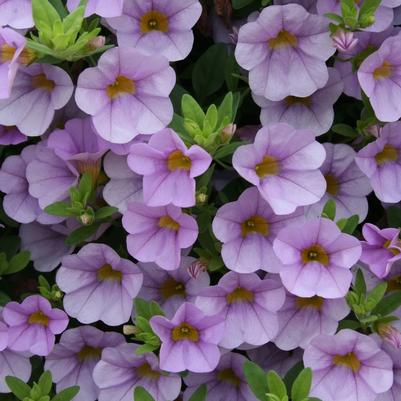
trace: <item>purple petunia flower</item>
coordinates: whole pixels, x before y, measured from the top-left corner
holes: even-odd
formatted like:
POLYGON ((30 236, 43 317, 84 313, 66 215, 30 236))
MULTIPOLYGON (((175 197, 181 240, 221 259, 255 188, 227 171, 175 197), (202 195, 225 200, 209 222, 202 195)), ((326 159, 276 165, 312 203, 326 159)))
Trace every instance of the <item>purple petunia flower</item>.
POLYGON ((206 271, 200 272, 197 278, 191 278, 186 269, 197 260, 188 256, 183 256, 181 260, 180 266, 177 270, 169 271, 163 270, 153 263, 139 263, 138 266, 142 272, 144 277, 143 285, 137 297, 149 300, 153 300, 159 303, 168 318, 172 317, 183 302, 194 302, 196 297, 202 289, 209 286, 210 280, 208 273, 206 271))
POLYGON ((189 303, 184 303, 178 310, 172 319, 170 320, 162 316, 155 316, 151 318, 150 323, 154 332, 159 336, 162 342, 160 353, 160 368, 170 372, 180 372, 186 370, 198 373, 205 373, 213 371, 216 367, 220 359, 220 352, 217 346, 222 339, 224 332, 224 319, 222 315, 218 314, 211 316, 207 316, 203 312, 193 305, 189 303))
POLYGON ((103 332, 94 327, 88 326, 82 326, 65 331, 51 353, 46 357, 45 370, 50 370, 58 393, 68 387, 77 385, 81 388, 78 394, 74 399, 76 401, 94 401, 98 398, 99 390, 92 378, 94 367, 101 358, 102 350, 107 347, 116 347, 125 342, 124 338, 121 334, 112 332, 103 332))
POLYGON ((302 97, 288 96, 280 101, 272 101, 260 96, 253 96, 254 100, 262 109, 260 119, 264 126, 274 123, 281 122, 289 124, 298 129, 311 129, 317 136, 326 133, 330 128, 333 122, 334 116, 333 106, 343 91, 343 83, 339 74, 335 69, 329 67, 329 79, 324 87, 318 90, 308 97, 302 97))
POLYGON ((208 315, 218 313, 224 317, 225 322, 224 335, 219 345, 228 349, 233 349, 244 343, 252 345, 262 345, 272 340, 278 333, 278 325, 277 312, 283 305, 285 298, 285 291, 278 281, 267 279, 262 280, 255 274, 240 274, 233 272, 229 272, 222 277, 217 285, 203 289, 196 299, 196 305, 208 315))
MULTIPOLYGON (((102 17, 116 17, 122 15, 123 4, 124 0, 114 0, 111 2, 108 0, 88 0, 85 10, 85 18, 93 14, 96 14, 102 17)), ((67 0, 67 7, 70 12, 77 8, 80 3, 80 0, 67 0)))
POLYGON ((222 401, 222 399, 233 401, 257 401, 257 399, 250 390, 243 372, 243 365, 248 359, 239 353, 230 352, 223 355, 219 363, 214 372, 201 374, 189 373, 184 379, 185 384, 188 386, 184 393, 183 401, 187 401, 200 385, 206 384, 208 389, 207 396, 207 401, 222 401))
POLYGON ((237 60, 241 67, 249 71, 249 83, 254 94, 265 97, 270 100, 279 101, 288 96, 306 97, 325 85, 329 77, 325 61, 336 51, 328 31, 328 22, 326 18, 321 16, 310 14, 301 6, 296 4, 289 4, 281 6, 270 6, 263 9, 256 21, 247 23, 240 28, 235 54, 237 60))
POLYGON ((323 143, 326 153, 326 158, 320 169, 325 178, 327 186, 325 195, 316 203, 306 208, 306 212, 308 216, 318 217, 320 216, 327 201, 331 199, 335 201, 336 205, 336 220, 344 218, 348 218, 354 215, 358 215, 360 222, 366 219, 368 211, 368 203, 366 197, 372 190, 368 179, 355 163, 356 152, 349 145, 341 144, 323 143))
POLYGON ((59 287, 65 294, 63 301, 65 311, 71 316, 78 319, 82 323, 92 323, 100 320, 111 326, 119 325, 128 321, 131 315, 132 307, 132 301, 137 295, 142 285, 143 276, 134 263, 126 259, 122 259, 113 249, 106 245, 100 244, 87 244, 75 255, 70 255, 63 258, 62 264, 57 273, 56 280, 59 287))
POLYGON ((59 67, 45 64, 34 64, 27 67, 21 67, 16 74, 10 97, 6 99, 0 100, 0 124, 10 126, 15 125, 24 134, 28 136, 38 136, 43 134, 49 127, 55 115, 55 111, 65 106, 71 97, 74 89, 71 79, 67 73, 59 67))
POLYGON ((13 126, 4 126, 0 125, 0 145, 16 145, 25 142, 27 139, 27 137, 21 133, 17 127, 13 126))
POLYGON ((250 273, 260 269, 271 272, 278 272, 281 263, 275 255, 272 246, 273 241, 279 231, 290 223, 296 221, 303 220, 304 216, 303 208, 298 208, 293 214, 282 216, 277 216, 266 201, 262 197, 256 187, 245 189, 237 201, 224 204, 217 212, 212 225, 216 238, 223 242, 221 253, 225 265, 231 270, 241 273, 250 273))
POLYGON ((92 120, 96 130, 101 137, 113 143, 127 143, 139 134, 152 134, 166 127, 171 121, 173 114, 173 109, 171 101, 168 97, 175 84, 175 71, 169 66, 167 58, 157 55, 147 56, 135 49, 126 47, 117 47, 107 51, 100 57, 97 67, 85 69, 79 76, 75 97, 77 104, 83 111, 92 116, 92 120))
POLYGON ((371 272, 375 274, 379 278, 385 278, 390 272, 391 268, 394 263, 401 259, 401 243, 399 239, 400 229, 392 228, 386 228, 381 230, 372 224, 364 224, 362 231, 365 241, 361 241, 362 249, 362 254, 360 260, 368 266, 371 272))
POLYGON ((128 165, 135 173, 144 175, 143 182, 143 190, 144 202, 149 206, 164 206, 170 204, 180 207, 191 207, 195 205, 195 189, 196 185, 195 178, 205 172, 210 166, 212 158, 204 149, 197 145, 193 145, 188 149, 185 144, 177 134, 172 129, 167 129, 154 134, 151 138, 148 144, 135 144, 131 146, 128 158, 128 165))
POLYGON ((401 126, 401 122, 386 124, 381 131, 378 139, 370 143, 359 151, 355 159, 358 166, 369 179, 376 196, 383 202, 394 203, 401 201, 401 187, 399 183, 401 179, 401 166, 400 162, 401 150, 401 138, 399 134, 401 126))
POLYGON ((36 355, 44 356, 49 354, 54 347, 55 339, 55 335, 61 333, 66 329, 69 319, 65 312, 59 309, 52 309, 50 302, 40 295, 33 295, 28 297, 20 304, 16 302, 10 302, 6 304, 3 310, 3 317, 5 322, 9 327, 8 331, 9 339, 8 345, 9 349, 16 351, 29 351, 36 355))
POLYGON ((181 379, 180 375, 170 374, 160 371, 158 358, 152 353, 147 353, 140 356, 135 353, 137 345, 133 344, 122 344, 116 347, 106 348, 102 353, 102 357, 95 367, 93 375, 93 379, 100 390, 98 401, 132 401, 134 389, 139 386, 144 387, 156 401, 168 401, 176 399, 180 392, 181 386, 181 379))
POLYGON ((117 32, 118 45, 123 46, 131 46, 136 48, 146 54, 161 54, 171 61, 177 61, 186 58, 192 49, 194 38, 191 28, 195 25, 201 14, 202 10, 202 6, 198 0, 171 0, 167 2, 162 0, 130 0, 124 2, 123 12, 121 17, 106 20, 117 32))
POLYGON ((351 330, 345 329, 334 335, 321 335, 314 338, 306 349, 304 355, 304 365, 312 369, 313 377, 311 396, 318 397, 325 401, 375 401, 378 394, 385 392, 391 388, 393 381, 392 361, 388 355, 382 351, 373 339, 367 336, 351 330))
POLYGON ((358 239, 350 235, 342 233, 334 222, 325 218, 317 218, 301 224, 293 224, 281 230, 273 243, 273 249, 284 266, 280 269, 280 276, 283 284, 289 292, 300 297, 311 297, 317 295, 324 298, 337 298, 344 297, 348 290, 352 279, 351 267, 358 261, 361 255, 361 246, 358 239))
POLYGON ((124 229, 130 234, 127 237, 127 244, 128 252, 139 261, 144 262, 154 262, 162 268, 166 270, 174 270, 179 267, 181 259, 181 249, 189 248, 196 241, 198 234, 198 227, 195 219, 189 215, 182 212, 181 208, 171 205, 163 207, 149 207, 140 203, 133 202, 129 204, 127 211, 124 213, 122 221, 124 229))
POLYGON ((0 0, 0 26, 4 26, 8 25, 18 29, 31 28, 34 24, 32 13, 32 9, 31 0, 0 0))
POLYGON ((294 212, 297 207, 312 204, 320 200, 324 194, 326 187, 325 179, 318 169, 322 164, 325 158, 325 151, 322 145, 315 141, 315 134, 310 130, 297 130, 285 123, 275 123, 258 131, 253 144, 240 146, 233 155, 233 165, 236 171, 245 179, 255 185, 276 214, 288 214, 294 212))

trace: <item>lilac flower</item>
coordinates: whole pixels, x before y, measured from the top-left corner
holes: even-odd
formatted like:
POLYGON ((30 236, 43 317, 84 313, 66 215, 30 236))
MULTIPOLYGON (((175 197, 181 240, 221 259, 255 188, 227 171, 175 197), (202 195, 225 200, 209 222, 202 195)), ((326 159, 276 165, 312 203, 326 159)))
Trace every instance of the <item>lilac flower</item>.
POLYGON ((181 379, 179 375, 167 374, 159 369, 159 362, 157 357, 152 353, 147 353, 141 356, 134 354, 138 345, 132 344, 122 344, 115 347, 105 349, 102 353, 102 357, 95 367, 93 375, 93 379, 100 390, 98 401, 132 401, 134 389, 139 386, 144 387, 153 397, 157 401, 168 401, 176 399, 180 392, 181 386, 181 379))
POLYGON ((193 145, 188 149, 179 136, 172 129, 167 129, 154 134, 151 138, 148 144, 135 144, 131 146, 130 153, 128 157, 128 165, 135 173, 144 175, 143 182, 143 188, 144 202, 149 206, 164 206, 170 204, 180 207, 192 207, 196 204, 195 195, 196 183, 194 178, 206 172, 210 165, 213 158, 203 149, 197 145, 193 145))
POLYGON ((260 269, 271 272, 278 272, 280 263, 272 248, 273 241, 279 231, 290 223, 296 221, 303 220, 304 214, 303 208, 298 209, 290 215, 280 216, 275 215, 268 203, 263 199, 256 187, 245 189, 237 201, 228 203, 219 208, 213 221, 212 227, 216 238, 223 242, 221 253, 225 265, 231 270, 241 273, 250 273, 260 269))
POLYGON ((317 295, 324 298, 337 298, 344 297, 348 290, 352 279, 351 267, 358 261, 361 254, 361 246, 359 240, 350 235, 342 233, 333 221, 323 218, 317 218, 302 224, 294 224, 280 231, 273 244, 273 249, 284 266, 280 269, 280 276, 283 284, 289 292, 300 297, 311 297, 317 295), (294 235, 294 233, 302 233, 302 235, 294 235))
POLYGON ((248 385, 243 372, 243 365, 248 359, 239 353, 229 352, 222 356, 219 363, 214 372, 201 374, 189 373, 183 380, 188 387, 185 391, 183 399, 187 401, 200 385, 206 384, 208 389, 207 396, 207 401, 221 401, 223 396, 225 400, 235 401, 258 401, 251 391, 248 385))
POLYGON ((399 183, 401 179, 401 166, 399 161, 401 153, 401 139, 399 132, 401 126, 401 122, 386 124, 382 130, 378 139, 370 143, 359 151, 355 159, 358 166, 369 179, 376 196, 383 202, 394 203, 401 201, 401 187, 399 183))
POLYGON ((8 343, 8 328, 1 320, 0 323, 0 352, 4 350, 7 347, 8 343))
POLYGON ((119 209, 120 213, 124 213, 127 209, 129 203, 134 202, 140 202, 143 200, 142 181, 142 177, 134 173, 128 166, 126 156, 121 156, 117 155, 110 151, 105 157, 103 162, 103 166, 106 174, 110 179, 105 186, 103 190, 103 198, 108 204, 119 209))
POLYGON ((377 395, 390 389, 393 383, 392 361, 388 355, 382 351, 372 338, 354 331, 346 329, 333 336, 327 335, 321 335, 314 338, 306 349, 304 355, 304 365, 312 369, 313 377, 311 395, 327 401, 345 400, 350 401, 372 401, 376 400, 377 395))
POLYGON ((0 124, 0 145, 16 145, 25 142, 28 138, 20 132, 17 127, 13 126, 1 126, 0 124))
POLYGON ((197 278, 192 278, 188 275, 187 270, 196 259, 188 256, 183 256, 181 262, 180 267, 176 270, 170 271, 166 271, 160 268, 156 265, 152 263, 139 263, 138 266, 144 275, 143 285, 138 297, 149 300, 153 300, 159 303, 168 318, 172 317, 176 312, 183 302, 194 302, 196 297, 202 289, 209 286, 210 280, 208 273, 204 271, 199 274, 197 278))
POLYGON ((393 264, 401 259, 401 243, 399 239, 400 229, 392 228, 386 228, 381 230, 372 224, 364 224, 362 231, 365 241, 361 241, 362 249, 362 254, 360 260, 368 266, 371 272, 375 274, 379 278, 385 278, 389 273, 393 264))
POLYGON ((27 383, 30 377, 32 369, 31 364, 28 353, 19 352, 15 352, 7 348, 0 352, 0 393, 10 393, 11 391, 7 384, 6 385, 5 378, 8 376, 13 376, 18 378, 27 383))
POLYGON ((52 65, 42 64, 35 64, 28 67, 21 67, 16 74, 12 91, 10 97, 7 99, 0 100, 0 124, 10 126, 15 125, 24 134, 28 136, 38 136, 43 134, 49 127, 53 119, 56 110, 60 109, 66 105, 72 94, 74 88, 70 77, 65 71, 58 67, 52 65))
POLYGON ((120 334, 112 332, 103 332, 94 327, 88 326, 81 326, 76 328, 65 331, 51 353, 46 357, 45 370, 50 370, 58 392, 68 387, 77 385, 81 388, 78 394, 74 399, 76 401, 96 401, 99 395, 99 390, 92 378, 94 367, 101 358, 102 350, 107 347, 116 347, 125 342, 124 337, 120 334))
POLYGON ((264 8, 255 22, 249 22, 240 28, 235 54, 237 60, 241 67, 249 71, 249 83, 252 90, 255 94, 276 101, 281 100, 288 96, 306 97, 325 85, 328 80, 328 72, 325 62, 335 51, 328 30, 328 20, 321 16, 309 14, 304 8, 296 4, 289 4, 282 6, 271 6, 264 8))
POLYGON ((202 6, 198 0, 171 0, 167 2, 158 0, 154 1, 131 0, 124 2, 123 12, 121 17, 106 20, 117 32, 118 45, 123 46, 131 46, 136 48, 146 54, 161 54, 171 61, 177 61, 186 58, 192 49, 194 38, 191 29, 200 17, 202 10, 202 6))
POLYGON ((196 305, 203 311, 208 314, 218 313, 224 317, 225 322, 224 335, 219 345, 228 349, 233 349, 244 343, 252 345, 262 345, 272 340, 278 333, 278 325, 277 312, 283 305, 285 298, 285 292, 280 282, 269 279, 262 280, 255 274, 240 274, 233 272, 229 272, 222 277, 217 285, 203 289, 196 299, 196 305))
MULTIPOLYGON (((114 0, 111 2, 107 0, 88 0, 85 11, 85 18, 93 14, 96 14, 102 17, 116 17, 122 15, 123 4, 124 0, 114 0)), ((79 6, 81 0, 67 0, 67 7, 70 12, 79 6)))
POLYGON ((240 175, 258 188, 261 194, 270 205, 275 214, 288 214, 294 212, 298 206, 308 205, 319 201, 324 194, 326 186, 325 179, 318 169, 324 161, 325 153, 323 146, 316 141, 313 131, 307 130, 297 130, 284 123, 277 123, 261 129, 257 134, 253 144, 240 146, 233 155, 233 166, 240 175))
POLYGON ((170 372, 180 372, 186 370, 198 373, 205 373, 213 371, 216 367, 220 359, 220 352, 217 345, 222 339, 224 331, 224 320, 223 316, 219 314, 211 316, 207 316, 196 307, 189 303, 184 303, 178 310, 173 318, 170 320, 162 316, 155 316, 151 318, 150 323, 154 332, 159 336, 162 342, 160 353, 160 368, 170 372))
POLYGON ((278 122, 283 122, 289 124, 298 129, 310 129, 317 135, 323 134, 329 130, 333 122, 334 116, 333 106, 343 91, 343 83, 339 74, 335 69, 329 67, 329 79, 324 87, 318 90, 308 97, 302 97, 288 96, 280 101, 272 101, 260 96, 253 96, 254 100, 262 109, 260 118, 263 125, 267 125, 278 122))
POLYGON ((129 320, 132 309, 132 301, 138 294, 143 282, 143 276, 134 263, 126 259, 122 259, 112 248, 102 244, 87 244, 75 255, 70 255, 63 258, 62 264, 57 273, 56 280, 59 287, 65 294, 63 301, 65 311, 72 317, 76 318, 82 323, 92 323, 100 320, 111 326, 123 324, 129 320))
POLYGON ((33 295, 28 297, 20 304, 16 302, 10 302, 6 304, 3 310, 3 317, 5 322, 9 327, 8 331, 9 337, 8 347, 12 350, 17 351, 29 351, 36 355, 47 356, 54 347, 55 335, 63 332, 66 328, 68 324, 68 318, 65 312, 59 309, 52 309, 50 302, 41 296, 37 295, 33 295))
POLYGON ((346 53, 350 52, 356 46, 358 42, 358 38, 355 37, 353 32, 347 31, 341 30, 343 29, 338 29, 332 37, 335 46, 339 52, 346 53))
POLYGON ((400 36, 398 35, 386 39, 378 50, 365 59, 358 70, 358 79, 362 89, 368 96, 377 118, 382 121, 397 121, 401 116, 401 105, 400 101, 401 97, 401 64, 399 57, 401 46, 400 36))
POLYGON ((8 25, 18 29, 31 28, 34 24, 32 16, 32 11, 31 0, 0 0, 0 26, 4 26, 8 25))
POLYGON ((273 340, 277 347, 283 350, 291 350, 300 347, 305 349, 313 338, 321 334, 326 334, 330 335, 335 334, 338 326, 338 322, 344 318, 349 314, 350 310, 344 298, 334 299, 326 299, 316 296, 305 298, 298 297, 287 293, 284 305, 277 313, 279 328, 277 336, 273 340))
POLYGON ((124 229, 130 234, 127 238, 127 244, 128 252, 139 261, 144 262, 154 262, 162 268, 166 270, 174 270, 179 267, 181 259, 181 249, 189 248, 196 241, 198 234, 198 227, 195 219, 189 215, 182 212, 180 208, 170 205, 163 207, 149 207, 140 203, 133 202, 129 204, 127 211, 124 213, 122 221, 124 229))
POLYGON ((307 215, 316 217, 320 216, 327 201, 331 199, 335 201, 336 205, 336 219, 348 218, 354 215, 359 215, 359 221, 363 221, 366 217, 368 212, 368 203, 366 197, 371 191, 371 187, 369 181, 363 173, 355 163, 355 152, 350 146, 343 144, 324 143, 324 147, 326 152, 326 159, 320 169, 326 180, 326 192, 319 202, 307 207, 307 215))
POLYGON ((85 69, 79 76, 75 97, 77 104, 83 111, 92 116, 92 120, 96 130, 101 137, 113 143, 127 143, 139 134, 152 134, 166 127, 170 122, 173 115, 172 103, 168 97, 175 83, 175 74, 173 69, 169 67, 167 59, 158 55, 147 56, 132 48, 117 47, 107 51, 100 57, 97 67, 85 69))

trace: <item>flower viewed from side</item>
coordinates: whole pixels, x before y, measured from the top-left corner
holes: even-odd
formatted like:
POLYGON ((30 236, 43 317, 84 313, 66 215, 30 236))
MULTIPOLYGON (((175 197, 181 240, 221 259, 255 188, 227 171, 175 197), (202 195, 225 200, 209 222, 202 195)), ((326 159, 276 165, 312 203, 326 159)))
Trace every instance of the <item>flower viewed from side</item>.
POLYGON ((325 62, 335 51, 328 29, 328 21, 325 17, 308 13, 303 7, 297 4, 289 4, 284 6, 275 5, 264 8, 256 20, 243 25, 239 30, 238 41, 235 52, 236 59, 241 67, 249 71, 249 84, 254 94, 265 97, 270 100, 277 101, 282 100, 288 96, 307 97, 327 83, 329 76, 325 62))
POLYGON ((78 385, 80 388, 78 395, 73 399, 76 401, 94 401, 98 398, 99 390, 93 380, 92 376, 95 365, 100 360, 103 349, 107 347, 115 347, 125 342, 124 337, 120 334, 112 332, 103 332, 95 327, 87 326, 80 326, 66 331, 65 331, 51 353, 46 358, 45 369, 51 371, 53 380, 56 384, 57 392, 61 392, 65 388, 78 385))
POLYGON ((63 311, 59 309, 52 309, 50 302, 40 295, 31 295, 24 299, 23 303, 11 302, 7 303, 3 310, 3 314, 4 322, 9 326, 8 331, 9 338, 8 345, 9 349, 15 351, 28 351, 36 355, 45 356, 49 354, 54 347, 55 339, 55 335, 63 332, 67 327, 69 320, 67 314, 63 311))
MULTIPOLYGON (((93 14, 96 14, 102 17, 116 17, 121 15, 123 7, 124 0, 114 0, 111 2, 108 0, 88 0, 85 10, 85 16, 87 17, 93 14)), ((67 0, 67 7, 70 12, 79 6, 81 0, 67 0)))
POLYGON ((179 268, 181 260, 181 249, 189 248, 196 241, 198 234, 198 228, 196 220, 191 216, 182 212, 181 208, 171 205, 163 207, 149 207, 141 203, 133 202, 129 204, 127 211, 123 215, 122 223, 124 228, 128 232, 127 243, 128 252, 139 261, 144 262, 154 262, 160 267, 166 270, 174 270, 179 268))
POLYGON ((236 171, 245 179, 257 187, 265 200, 269 203, 275 214, 288 214, 294 212, 298 206, 303 206, 313 204, 321 199, 326 189, 326 183, 322 173, 318 170, 325 158, 325 151, 323 146, 316 141, 312 130, 298 130, 285 123, 275 123, 258 131, 253 144, 240 146, 233 155, 233 165, 236 171))
POLYGON ((351 284, 352 276, 350 269, 359 259, 361 255, 361 248, 360 241, 351 235, 342 233, 334 222, 325 218, 316 218, 301 224, 293 224, 281 230, 273 243, 273 249, 284 266, 280 269, 280 276, 283 284, 289 292, 297 296, 308 298, 316 295, 325 298, 340 298, 345 296, 351 284))
POLYGON ((128 158, 128 165, 135 173, 144 175, 143 182, 143 190, 144 202, 149 206, 164 206, 170 204, 181 207, 190 207, 194 206, 196 202, 195 195, 196 186, 195 177, 199 176, 207 170, 212 162, 212 158, 204 149, 197 145, 193 145, 188 149, 177 133, 170 129, 165 129, 153 135, 147 144, 143 143, 135 144, 131 146, 128 158))
POLYGON ((198 0, 187 0, 151 1, 132 0, 124 2, 122 16, 106 20, 117 32, 118 45, 123 46, 131 46, 136 48, 146 54, 161 54, 171 61, 177 61, 186 58, 192 49, 194 37, 191 29, 199 19, 202 11, 202 6, 198 0))
POLYGON ((160 353, 160 368, 170 372, 179 372, 187 370, 198 373, 205 373, 213 371, 216 367, 220 359, 220 352, 218 346, 223 337, 224 331, 224 317, 219 314, 209 316, 205 315, 202 311, 190 303, 183 303, 171 320, 161 316, 155 316, 151 318, 150 323, 154 332, 158 335, 162 342, 160 353))
POLYGON ((3 27, 8 25, 14 28, 19 29, 31 28, 34 24, 32 16, 32 0, 0 0, 0 26, 3 27))
POLYGON ((304 355, 304 365, 312 369, 313 376, 311 395, 326 401, 336 401, 340 400, 355 401, 375 401, 378 394, 388 391, 393 383, 393 364, 391 359, 376 343, 373 339, 368 336, 346 328, 335 335, 321 335, 314 338, 306 349, 304 355))
POLYGON ((338 29, 332 37, 335 46, 340 53, 348 53, 353 50, 356 46, 358 42, 358 38, 354 36, 354 33, 349 31, 345 31, 341 29, 338 29))
POLYGON ((79 75, 75 97, 78 107, 91 116, 95 129, 102 138, 113 143, 120 144, 129 142, 139 134, 152 134, 166 127, 171 121, 173 114, 173 108, 169 95, 175 84, 175 71, 168 65, 168 60, 159 55, 147 56, 134 48, 124 47, 116 47, 107 51, 100 57, 97 67, 87 68, 79 75))
POLYGON ((111 326, 121 325, 129 320, 132 309, 132 301, 138 294, 143 282, 143 275, 134 263, 126 259, 121 258, 113 249, 106 245, 100 244, 87 244, 76 254, 63 257, 62 264, 57 273, 56 280, 59 288, 66 293, 63 299, 64 308, 69 315, 77 319, 82 323, 92 323, 100 320, 111 326))

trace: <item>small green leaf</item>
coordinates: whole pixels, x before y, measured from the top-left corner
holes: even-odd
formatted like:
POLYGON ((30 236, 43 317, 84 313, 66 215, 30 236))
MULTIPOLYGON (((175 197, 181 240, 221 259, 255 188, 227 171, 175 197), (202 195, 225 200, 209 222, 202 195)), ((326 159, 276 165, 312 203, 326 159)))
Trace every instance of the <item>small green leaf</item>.
POLYGON ((197 389, 192 395, 189 399, 188 401, 205 401, 206 399, 207 392, 207 388, 206 384, 202 384, 202 385, 197 388, 197 389))
POLYGON ((378 304, 373 310, 372 312, 375 314, 381 315, 382 316, 386 316, 397 310, 401 305, 401 291, 396 291, 385 297, 381 299, 381 300, 378 304))
POLYGON ((16 377, 11 376, 7 376, 5 379, 7 385, 15 396, 20 400, 22 401, 26 398, 29 398, 31 389, 27 384, 20 379, 16 377))
POLYGON ((54 25, 57 21, 61 23, 61 18, 56 10, 48 0, 32 0, 32 13, 35 24, 35 26, 38 31, 45 30, 52 31, 54 25))
POLYGON ((40 388, 43 395, 45 395, 49 394, 52 387, 52 382, 53 384, 51 372, 50 371, 46 371, 44 372, 43 372, 39 379, 38 384, 40 388))
POLYGON ((11 274, 16 273, 26 268, 30 260, 30 252, 28 251, 22 251, 17 254, 13 256, 9 262, 8 267, 4 274, 11 274))
POLYGON ((302 401, 308 396, 311 389, 312 379, 312 372, 310 368, 304 368, 298 376, 294 382, 291 391, 291 401, 302 401))
POLYGON ((387 282, 383 282, 378 284, 375 288, 368 293, 366 304, 366 308, 370 311, 372 311, 378 304, 381 301, 385 294, 387 289, 387 282))
POLYGON ((135 302, 135 307, 136 315, 145 318, 146 320, 150 320, 152 316, 159 315, 164 316, 164 312, 163 311, 157 303, 158 302, 152 301, 147 301, 143 299, 139 298, 136 298, 134 302, 135 302))
POLYGON ((325 17, 335 21, 340 24, 344 23, 343 22, 343 18, 340 16, 334 13, 325 13, 324 15, 325 17))
POLYGON ((239 142, 240 141, 236 141, 224 145, 219 147, 217 151, 215 152, 214 157, 215 160, 220 160, 229 156, 233 154, 236 150, 236 149, 245 144, 247 143, 243 141, 239 142))
POLYGON ((155 401, 154 399, 143 387, 139 386, 135 388, 134 393, 134 401, 155 401))
POLYGON ((356 276, 355 282, 353 288, 356 293, 360 296, 362 296, 366 294, 366 284, 363 273, 361 269, 358 269, 356 276))
POLYGON ((181 102, 181 108, 183 117, 194 121, 202 130, 205 117, 205 113, 197 102, 193 97, 188 94, 183 94, 181 102))
POLYGON ((377 10, 381 3, 381 0, 364 0, 361 5, 359 12, 359 22, 363 25, 365 21, 369 21, 373 16, 373 23, 374 21, 374 16, 377 10))
POLYGON ((342 136, 349 138, 355 138, 358 136, 358 132, 355 129, 348 125, 344 124, 335 124, 331 129, 332 131, 342 136))
POLYGON ((81 178, 79 182, 78 188, 81 195, 81 198, 85 206, 92 192, 94 183, 93 182, 91 175, 88 173, 84 173, 81 177, 81 178))
POLYGON ((160 347, 152 344, 146 343, 147 344, 143 344, 136 348, 135 352, 137 355, 141 355, 155 351, 155 350, 160 347))
POLYGON ((80 387, 78 386, 71 386, 73 387, 69 387, 63 390, 52 398, 52 401, 69 401, 73 400, 75 396, 79 393, 80 387))
POLYGON ((116 213, 118 213, 118 208, 114 207, 107 206, 100 209, 99 209, 95 212, 95 216, 96 220, 100 220, 105 219, 111 216, 116 213))
POLYGON ((51 215, 65 217, 70 217, 75 215, 69 210, 70 206, 68 203, 61 201, 60 202, 56 202, 47 206, 44 210, 47 213, 51 215))
POLYGON ((358 215, 354 215, 347 219, 342 219, 338 220, 337 224, 340 229, 343 233, 352 234, 353 234, 359 222, 359 217, 358 215))
POLYGON ((205 117, 203 127, 203 131, 204 135, 209 135, 215 131, 218 117, 218 113, 217 108, 213 103, 208 109, 205 117))
POLYGON ((252 0, 232 0, 232 5, 235 10, 240 9, 252 3, 254 1, 252 0))
POLYGON ((333 199, 329 199, 326 203, 324 207, 322 212, 322 216, 334 221, 336 214, 336 204, 334 200, 333 199))
POLYGON ((280 398, 278 399, 281 399, 287 395, 287 390, 285 384, 278 374, 275 371, 271 370, 267 373, 267 382, 269 390, 270 393, 274 394, 280 398))
POLYGON ((251 390, 258 399, 262 401, 269 401, 266 395, 269 391, 265 372, 256 364, 252 362, 248 361, 244 363, 243 371, 248 384, 251 390))
POLYGON ((75 230, 69 235, 67 237, 65 240, 66 245, 75 246, 86 240, 93 235, 94 235, 99 227, 98 223, 90 225, 81 227, 75 230))
POLYGON ((386 207, 386 211, 388 226, 391 227, 397 228, 401 227, 401 209, 397 206, 391 206, 387 208, 386 207))

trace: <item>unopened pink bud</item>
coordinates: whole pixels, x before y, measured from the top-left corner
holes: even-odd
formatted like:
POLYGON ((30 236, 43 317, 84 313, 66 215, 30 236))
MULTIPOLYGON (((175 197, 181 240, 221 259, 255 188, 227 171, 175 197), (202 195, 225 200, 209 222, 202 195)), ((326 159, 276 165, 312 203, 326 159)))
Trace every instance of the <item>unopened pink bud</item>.
POLYGON ((194 262, 187 268, 187 271, 190 277, 194 279, 198 279, 197 278, 200 274, 201 273, 206 271, 207 270, 207 266, 206 263, 200 260, 198 260, 194 262))
POLYGON ((393 346, 394 348, 401 349, 401 332, 398 330, 393 326, 389 324, 380 324, 378 328, 378 332, 382 339, 393 346))
POLYGON ((357 45, 358 41, 358 39, 354 37, 354 33, 352 32, 344 31, 340 29, 335 32, 335 34, 331 36, 335 46, 340 52, 344 53, 348 53, 357 45))

